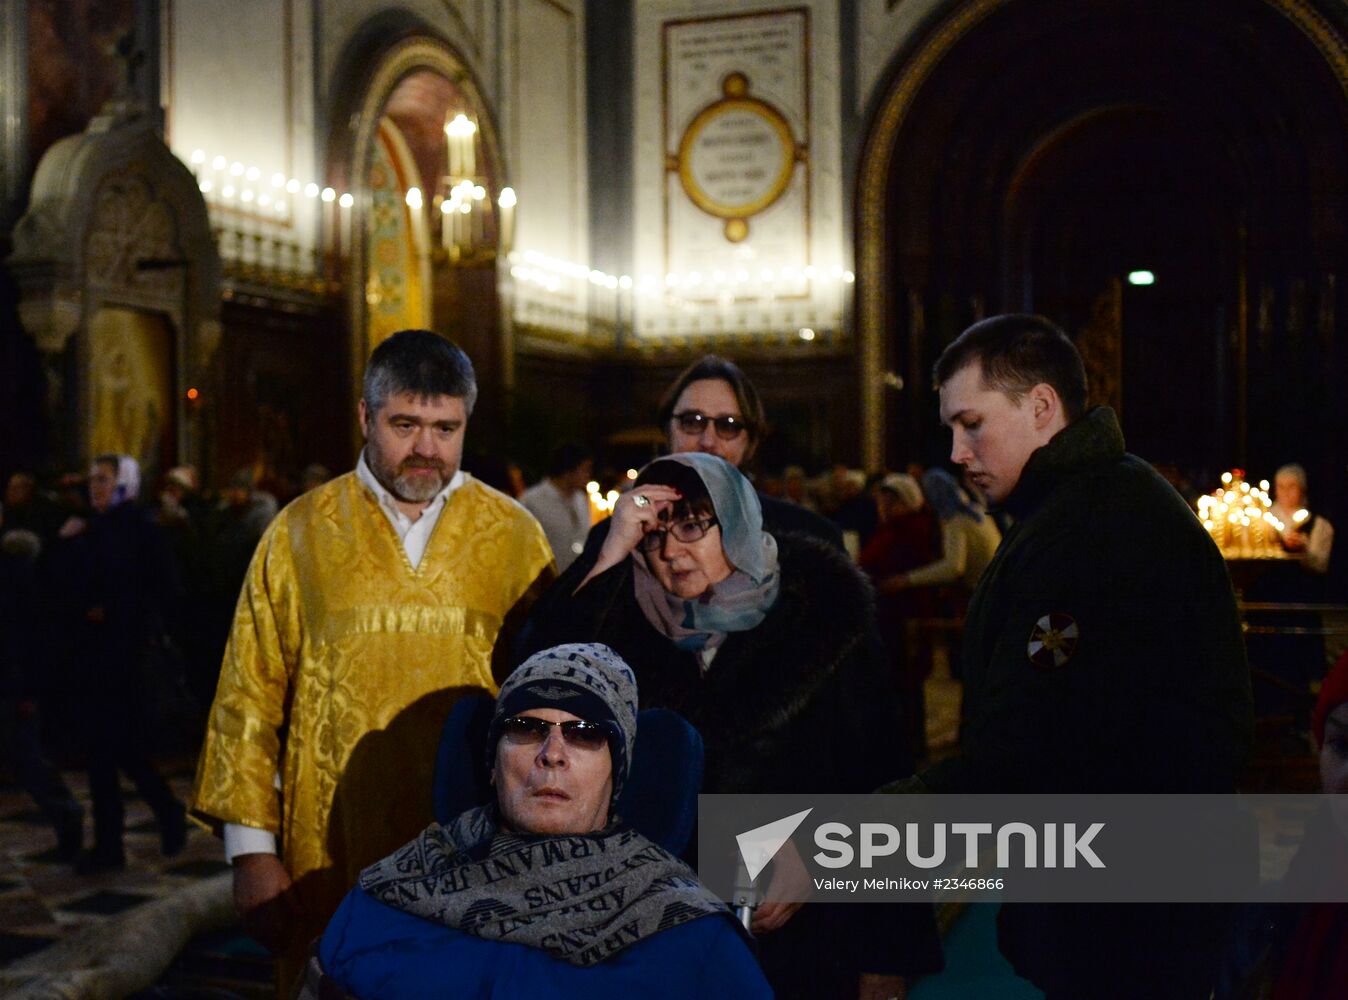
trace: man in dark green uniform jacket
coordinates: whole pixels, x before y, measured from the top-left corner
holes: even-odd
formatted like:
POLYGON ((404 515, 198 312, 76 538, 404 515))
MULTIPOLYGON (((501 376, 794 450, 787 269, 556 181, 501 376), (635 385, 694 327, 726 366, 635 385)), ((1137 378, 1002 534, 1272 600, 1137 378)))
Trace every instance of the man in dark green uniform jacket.
MULTIPOLYGON (((959 755, 888 789, 901 791, 1085 793, 1231 792, 1247 748, 1252 720, 1248 671, 1232 587, 1221 555, 1179 495, 1144 461, 1126 453, 1116 415, 1108 408, 1087 409, 1086 377, 1079 354, 1064 333, 1041 317, 1009 315, 978 322, 948 347, 936 365, 943 421, 953 430, 952 456, 994 506, 1001 506, 1015 519, 969 605, 963 641, 964 700, 959 755)), ((1203 907, 1007 905, 999 917, 999 944, 1018 972, 1055 997, 1208 997, 1211 952, 1221 944, 1221 915, 1203 907)))

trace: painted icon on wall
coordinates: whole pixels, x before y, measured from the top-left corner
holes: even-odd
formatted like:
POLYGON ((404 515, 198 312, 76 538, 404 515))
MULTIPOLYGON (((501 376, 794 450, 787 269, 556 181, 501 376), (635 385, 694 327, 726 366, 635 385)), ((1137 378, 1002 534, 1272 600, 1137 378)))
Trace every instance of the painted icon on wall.
POLYGON ((90 456, 107 453, 127 454, 137 459, 144 470, 160 469, 166 456, 172 458, 174 413, 173 378, 173 336, 167 319, 160 314, 106 306, 95 313, 90 327, 89 356, 90 423, 88 449, 90 456))

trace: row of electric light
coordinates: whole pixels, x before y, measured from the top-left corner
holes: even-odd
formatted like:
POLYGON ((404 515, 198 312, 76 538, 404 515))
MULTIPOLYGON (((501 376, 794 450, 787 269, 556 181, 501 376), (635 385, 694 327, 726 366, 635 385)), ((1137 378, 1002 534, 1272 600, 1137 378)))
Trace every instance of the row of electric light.
MULTIPOLYGON (((696 270, 682 274, 670 271, 662 278, 647 274, 635 280, 629 275, 614 275, 576 263, 550 257, 537 251, 510 254, 512 276, 519 280, 534 283, 555 291, 561 287, 558 277, 587 280, 592 284, 612 290, 636 288, 640 294, 652 294, 660 287, 671 288, 708 286, 713 289, 730 285, 746 285, 755 277, 746 267, 733 272, 717 269, 706 275, 696 270)), ((830 269, 810 265, 803 268, 789 267, 780 269, 762 268, 757 272, 758 284, 793 284, 803 280, 829 277, 846 284, 855 282, 854 273, 837 265, 830 269)))
POLYGON ((465 214, 471 211, 473 207, 473 202, 480 202, 485 199, 486 191, 484 186, 475 184, 470 180, 464 179, 450 189, 449 197, 442 202, 441 207, 442 213, 447 214, 457 210, 465 214))
MULTIPOLYGON (((533 251, 510 254, 512 278, 556 292, 562 290, 558 275, 612 290, 636 288, 639 294, 650 295, 662 286, 669 288, 697 288, 704 285, 714 289, 749 284, 754 276, 746 267, 731 272, 716 268, 707 275, 698 271, 666 273, 662 278, 648 274, 635 281, 630 275, 615 275, 533 251)), ((277 216, 286 215, 286 202, 264 190, 257 192, 243 184, 261 182, 262 170, 218 155, 209 160, 212 170, 240 179, 238 188, 229 180, 220 185, 219 195, 227 201, 236 197, 243 204, 255 203, 262 209, 274 204, 277 216)), ((759 268, 757 284, 792 284, 827 276, 848 285, 856 280, 853 272, 836 265, 827 270, 809 264, 803 268, 759 268)), ((347 210, 354 205, 354 196, 348 192, 339 194, 332 188, 288 177, 277 171, 270 178, 271 188, 329 203, 335 202, 347 210)), ((466 180, 455 186, 440 204, 441 214, 472 212, 473 203, 486 199, 486 188, 466 180)), ((420 189, 412 186, 405 194, 406 205, 419 212, 426 202, 420 189)), ((497 198, 500 208, 513 209, 518 202, 514 188, 504 187, 497 198)), ((202 168, 209 161, 205 150, 195 149, 190 156, 193 167, 202 168)), ((211 178, 201 178, 198 185, 203 194, 210 194, 216 187, 211 178)), ((813 330, 801 329, 801 339, 813 340, 813 330)))
MULTIPOLYGON (((671 272, 664 275, 663 284, 669 288, 687 287, 737 285, 748 284, 756 278, 759 284, 789 284, 829 277, 846 284, 855 282, 855 274, 837 264, 830 269, 808 265, 802 268, 790 266, 779 269, 767 267, 759 268, 756 275, 747 268, 739 268, 732 272, 717 268, 708 274, 696 270, 680 274, 671 272)), ((646 274, 637 284, 639 290, 652 289, 660 285, 660 279, 646 274)))
MULTIPOLYGON (((337 202, 342 208, 352 208, 355 199, 351 193, 338 193, 333 187, 322 187, 313 181, 305 183, 296 178, 287 178, 284 173, 276 172, 270 176, 270 188, 278 192, 275 196, 265 188, 257 192, 250 185, 260 185, 263 173, 259 168, 219 155, 210 158, 203 149, 195 149, 190 156, 191 163, 200 173, 208 162, 211 169, 223 178, 219 185, 219 195, 226 200, 236 198, 244 204, 255 203, 264 209, 275 203, 277 215, 285 215, 285 202, 278 193, 283 191, 290 195, 303 195, 312 200, 320 200, 325 203, 337 202)), ((211 178, 198 177, 198 186, 204 195, 216 190, 216 182, 211 178)))
MULTIPOLYGON (((457 211, 467 215, 472 209, 472 203, 483 201, 487 193, 485 188, 468 180, 464 180, 454 186, 450 191, 449 197, 441 201, 440 210, 444 215, 457 211)), ((409 208, 419 211, 424 207, 425 201, 422 191, 416 187, 410 187, 405 195, 405 201, 409 208)), ((518 200, 512 188, 507 187, 502 189, 497 201, 504 208, 513 208, 518 200)), ((343 194, 343 199, 351 196, 343 194)))

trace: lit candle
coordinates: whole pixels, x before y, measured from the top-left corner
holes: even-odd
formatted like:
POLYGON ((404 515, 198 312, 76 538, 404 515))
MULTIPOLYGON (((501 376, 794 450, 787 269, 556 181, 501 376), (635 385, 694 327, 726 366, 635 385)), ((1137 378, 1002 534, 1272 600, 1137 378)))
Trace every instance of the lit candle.
POLYGON ((321 193, 321 199, 324 204, 323 217, 323 224, 325 232, 325 240, 331 253, 337 251, 336 213, 337 209, 336 202, 336 191, 330 187, 325 187, 321 193))
POLYGON ((500 193, 498 200, 500 211, 500 229, 499 236, 500 248, 503 253, 509 253, 513 247, 514 231, 514 216, 517 199, 515 191, 512 187, 504 187, 500 193))
POLYGON ((339 205, 341 217, 339 253, 345 256, 353 253, 352 238, 352 208, 355 200, 350 193, 343 193, 339 200, 339 205))
POLYGON ((448 172, 452 183, 461 173, 461 160, 462 152, 460 123, 463 117, 461 114, 445 124, 445 132, 447 137, 448 155, 448 172))

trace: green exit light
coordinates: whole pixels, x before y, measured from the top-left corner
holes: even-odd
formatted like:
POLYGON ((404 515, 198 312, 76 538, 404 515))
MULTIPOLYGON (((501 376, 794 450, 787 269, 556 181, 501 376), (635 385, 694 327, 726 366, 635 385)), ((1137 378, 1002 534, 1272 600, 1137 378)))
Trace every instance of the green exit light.
POLYGON ((1153 272, 1146 270, 1135 270, 1128 273, 1128 282, 1133 285, 1138 286, 1149 286, 1155 284, 1155 276, 1153 272))

